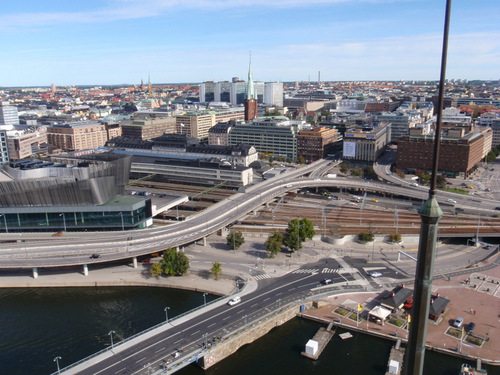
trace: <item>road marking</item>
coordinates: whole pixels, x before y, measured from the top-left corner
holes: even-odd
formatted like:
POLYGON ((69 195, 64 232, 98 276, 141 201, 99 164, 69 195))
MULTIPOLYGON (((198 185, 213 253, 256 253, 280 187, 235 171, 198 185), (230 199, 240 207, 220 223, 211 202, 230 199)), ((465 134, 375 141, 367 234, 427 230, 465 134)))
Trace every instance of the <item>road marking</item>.
POLYGON ((166 348, 162 348, 156 351, 154 352, 157 353, 164 350, 166 348))
POLYGON ((207 327, 209 328, 213 326, 217 324, 215 323, 212 324, 207 327))
POLYGON ((126 368, 123 368, 115 372, 115 374, 117 374, 126 370, 128 368, 124 367, 126 368))
POLYGON ((175 344, 182 341, 184 339, 180 339, 176 341, 173 343, 175 344))
POLYGON ((258 303, 256 303, 252 305, 249 307, 253 307, 257 306, 258 303))
POLYGON ((191 334, 191 336, 192 336, 200 332, 200 330, 197 331, 191 334))
POLYGON ((144 357, 136 361, 135 363, 138 363, 145 360, 146 358, 147 360, 147 356, 145 357, 144 357))
POLYGON ((226 320, 232 317, 230 316, 228 316, 224 318, 221 320, 226 320))
POLYGON ((270 298, 269 296, 268 298, 267 298, 263 300, 264 302, 271 299, 270 298))

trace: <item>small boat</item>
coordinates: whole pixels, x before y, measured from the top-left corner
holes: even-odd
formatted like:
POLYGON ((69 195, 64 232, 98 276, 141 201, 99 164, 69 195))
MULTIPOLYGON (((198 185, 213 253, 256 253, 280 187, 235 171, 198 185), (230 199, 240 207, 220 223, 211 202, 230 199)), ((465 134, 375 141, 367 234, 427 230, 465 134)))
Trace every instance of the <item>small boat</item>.
POLYGON ((460 375, 474 375, 475 373, 474 368, 468 364, 462 364, 461 368, 460 375))

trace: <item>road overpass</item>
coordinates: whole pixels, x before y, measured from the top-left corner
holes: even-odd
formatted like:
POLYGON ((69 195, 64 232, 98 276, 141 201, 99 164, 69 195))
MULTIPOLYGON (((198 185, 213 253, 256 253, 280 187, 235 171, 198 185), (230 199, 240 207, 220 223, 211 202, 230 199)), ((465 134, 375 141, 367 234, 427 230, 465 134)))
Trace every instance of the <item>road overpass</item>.
MULTIPOLYGON (((202 240, 207 236, 237 221, 260 206, 289 191, 296 191, 303 188, 320 187, 332 187, 349 189, 361 192, 368 191, 390 195, 406 196, 425 201, 428 195, 427 187, 412 188, 355 179, 307 178, 303 176, 332 163, 326 159, 284 174, 276 178, 264 181, 232 196, 195 215, 187 217, 185 221, 179 222, 163 227, 157 227, 140 230, 115 232, 66 232, 63 236, 53 237, 48 233, 6 233, 1 235, 0 252, 0 269, 33 269, 35 277, 38 267, 58 267, 80 265, 84 267, 84 273, 88 273, 88 265, 125 259, 133 259, 136 263, 136 257, 202 240), (99 259, 90 259, 93 253, 101 255, 99 259)), ((457 206, 466 207, 484 214, 492 214, 496 201, 465 197, 456 194, 439 191, 437 195, 438 201, 445 203, 450 196, 457 201, 457 206)))

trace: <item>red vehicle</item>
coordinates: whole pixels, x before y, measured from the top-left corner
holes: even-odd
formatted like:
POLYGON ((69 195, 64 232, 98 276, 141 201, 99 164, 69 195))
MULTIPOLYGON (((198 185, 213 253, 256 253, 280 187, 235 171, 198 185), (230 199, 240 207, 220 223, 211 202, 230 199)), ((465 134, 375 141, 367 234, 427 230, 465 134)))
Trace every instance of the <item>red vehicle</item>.
POLYGON ((409 310, 410 309, 412 308, 413 304, 413 298, 412 296, 410 297, 406 300, 404 304, 404 308, 409 310))

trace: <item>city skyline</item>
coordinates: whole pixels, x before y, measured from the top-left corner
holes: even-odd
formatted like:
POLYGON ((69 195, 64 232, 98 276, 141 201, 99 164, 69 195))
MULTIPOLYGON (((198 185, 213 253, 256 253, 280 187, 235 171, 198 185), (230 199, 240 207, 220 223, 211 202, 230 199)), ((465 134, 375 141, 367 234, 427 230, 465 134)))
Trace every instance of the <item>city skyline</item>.
MULTIPOLYGON (((437 80, 439 75, 445 1, 416 0, 286 0, 241 2, 237 1, 192 1, 188 3, 171 0, 94 0, 76 3, 57 0, 42 3, 32 0, 22 0, 16 3, 9 2, 1 5, 0 27, 4 57, 0 63, 0 87, 27 86, 117 84, 147 82, 149 74, 153 83, 224 81, 236 76, 244 79, 247 74, 250 49, 255 81, 316 81, 321 71, 321 81, 437 80)), ((455 1, 452 5, 447 74, 448 79, 466 79, 497 80, 500 61, 500 28, 497 23, 500 5, 493 0, 478 2, 455 1)))

